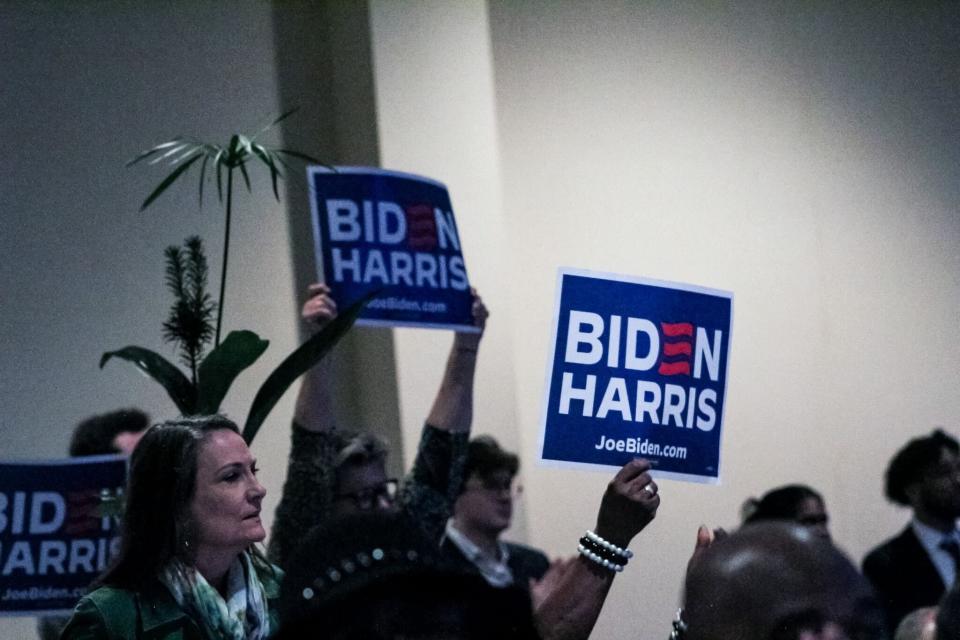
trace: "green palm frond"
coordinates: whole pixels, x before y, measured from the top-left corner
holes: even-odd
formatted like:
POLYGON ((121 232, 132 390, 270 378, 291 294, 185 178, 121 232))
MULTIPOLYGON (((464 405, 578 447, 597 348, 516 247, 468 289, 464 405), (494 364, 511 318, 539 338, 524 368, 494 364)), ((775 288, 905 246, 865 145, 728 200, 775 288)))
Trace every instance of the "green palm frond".
POLYGON ((287 149, 271 149, 254 141, 261 135, 295 113, 299 109, 295 108, 287 111, 272 120, 251 137, 240 134, 233 135, 225 146, 211 143, 204 143, 192 137, 179 136, 155 146, 139 154, 127 163, 128 167, 144 161, 151 165, 168 162, 172 169, 141 204, 140 211, 145 210, 183 175, 195 163, 202 160, 200 174, 199 197, 202 206, 204 184, 208 175, 208 169, 216 173, 219 201, 223 201, 223 171, 240 170, 249 191, 251 187, 247 164, 252 158, 260 159, 270 172, 271 183, 275 197, 279 200, 278 182, 283 176, 279 169, 281 162, 278 155, 285 154, 300 160, 332 168, 310 155, 287 149))
POLYGON ((233 134, 225 146, 211 143, 205 143, 191 137, 179 136, 144 151, 128 162, 127 167, 143 162, 151 165, 165 164, 173 168, 150 193, 140 206, 140 211, 147 209, 191 168, 199 162, 200 174, 198 194, 200 206, 203 205, 204 187, 210 173, 214 174, 219 202, 224 203, 225 194, 225 235, 221 270, 220 293, 218 303, 212 305, 218 310, 214 340, 215 346, 219 345, 223 312, 233 199, 234 172, 239 171, 249 193, 253 191, 248 164, 254 158, 268 168, 274 197, 279 201, 279 180, 285 177, 279 167, 290 168, 283 155, 331 168, 310 155, 287 149, 272 149, 254 141, 260 136, 296 112, 296 108, 284 112, 264 126, 252 138, 242 134, 233 134))

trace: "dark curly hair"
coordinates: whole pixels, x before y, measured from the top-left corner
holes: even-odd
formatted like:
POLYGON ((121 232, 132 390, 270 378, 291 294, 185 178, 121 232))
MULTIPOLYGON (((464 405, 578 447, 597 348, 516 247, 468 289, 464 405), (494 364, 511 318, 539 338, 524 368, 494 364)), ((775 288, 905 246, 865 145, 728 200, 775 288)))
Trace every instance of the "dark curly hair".
POLYGON ((137 433, 147 428, 149 424, 149 419, 146 413, 136 408, 126 408, 90 417, 78 424, 73 432, 69 447, 69 455, 74 457, 109 454, 119 452, 114 443, 114 438, 123 433, 137 433))
POLYGON ((823 498, 818 492, 806 485, 793 484, 779 487, 769 491, 759 499, 751 498, 744 506, 745 515, 744 524, 770 520, 795 520, 798 515, 799 508, 804 501, 811 498, 823 503, 823 498))
POLYGON ((506 470, 511 476, 515 476, 519 469, 519 459, 517 455, 503 449, 493 437, 485 435, 473 438, 468 444, 467 453, 463 477, 465 479, 475 475, 481 478, 487 478, 499 471, 506 470))
POLYGON ((924 474, 940 460, 943 449, 955 454, 960 453, 960 445, 958 441, 941 430, 936 428, 929 436, 912 439, 894 456, 887 469, 885 479, 885 496, 894 503, 906 506, 910 504, 906 491, 911 485, 921 480, 924 474))

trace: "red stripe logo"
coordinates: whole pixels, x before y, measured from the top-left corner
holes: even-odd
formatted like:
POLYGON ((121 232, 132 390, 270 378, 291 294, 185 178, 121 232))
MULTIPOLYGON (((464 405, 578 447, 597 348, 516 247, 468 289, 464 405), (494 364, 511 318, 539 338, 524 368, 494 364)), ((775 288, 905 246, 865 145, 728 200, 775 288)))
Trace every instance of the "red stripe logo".
POLYGON ((669 323, 661 322, 661 326, 664 336, 669 337, 676 337, 683 336, 692 337, 694 328, 692 324, 687 322, 673 323, 669 323))
POLYGON ((429 204, 414 204, 406 207, 405 212, 408 229, 408 245, 412 250, 431 251, 438 245, 438 234, 433 209, 429 204))
POLYGON ((693 351, 692 339, 694 334, 694 327, 692 323, 686 322, 678 322, 674 323, 660 322, 661 330, 663 335, 661 361, 658 369, 658 373, 665 376, 684 375, 690 376, 693 351))
POLYGON ((671 376, 674 375, 690 375, 690 362, 677 362, 671 363, 661 362, 658 370, 659 374, 671 376))
POLYGON ((686 342, 672 343, 674 342, 664 342, 663 355, 667 357, 683 355, 690 356, 692 355, 692 347, 690 343, 686 342))

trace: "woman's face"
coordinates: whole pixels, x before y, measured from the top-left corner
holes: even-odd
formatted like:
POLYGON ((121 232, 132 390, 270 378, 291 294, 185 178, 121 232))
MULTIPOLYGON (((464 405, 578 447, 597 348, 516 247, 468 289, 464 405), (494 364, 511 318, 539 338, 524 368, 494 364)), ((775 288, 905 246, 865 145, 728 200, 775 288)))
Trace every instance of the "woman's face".
POLYGON ((266 535, 260 516, 261 503, 266 491, 256 478, 256 462, 241 436, 228 429, 221 429, 209 434, 201 444, 198 452, 196 484, 190 507, 190 514, 195 526, 195 537, 196 554, 227 551, 238 553, 253 543, 262 541, 266 535))

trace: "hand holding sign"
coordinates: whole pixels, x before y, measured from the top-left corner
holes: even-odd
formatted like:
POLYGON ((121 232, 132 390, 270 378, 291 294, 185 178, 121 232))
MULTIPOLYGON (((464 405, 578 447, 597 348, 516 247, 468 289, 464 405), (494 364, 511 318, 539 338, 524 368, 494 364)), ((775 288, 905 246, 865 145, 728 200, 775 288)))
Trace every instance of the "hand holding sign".
POLYGON ((545 404, 541 459, 555 464, 620 466, 638 455, 650 461, 653 472, 661 477, 715 483, 720 479, 720 448, 732 312, 732 293, 664 282, 563 268, 559 275, 553 346, 545 404))
POLYGON ((601 537, 625 549, 633 537, 649 524, 655 518, 660 502, 657 486, 648 472, 651 468, 650 462, 643 459, 635 459, 624 465, 609 484, 602 500, 597 519, 596 533, 601 537))
POLYGON ((460 240, 446 187, 439 182, 419 176, 370 168, 341 167, 334 171, 310 166, 309 177, 317 260, 332 294, 345 306, 374 290, 381 290, 361 314, 358 324, 381 326, 409 326, 471 330, 469 285, 460 240))
POLYGON ((303 306, 301 316, 303 320, 312 326, 315 331, 322 328, 337 316, 337 304, 330 294, 330 288, 323 282, 311 284, 308 289, 309 297, 303 306))
MULTIPOLYGON (((534 615, 538 631, 545 640, 577 640, 589 638, 617 572, 603 567, 581 554, 571 561, 553 569, 548 582, 541 585, 532 585, 531 595, 534 600, 534 615)), ((609 484, 603 496, 597 518, 595 534, 619 547, 626 548, 632 538, 649 524, 655 516, 660 502, 656 487, 649 474, 651 462, 635 458, 624 465, 609 484)))
POLYGON ((477 351, 484 331, 489 312, 482 299, 477 292, 476 289, 471 287, 470 291, 472 298, 471 313, 473 320, 473 326, 479 331, 457 331, 454 346, 455 350, 468 351, 477 351))
MULTIPOLYGON (((302 320, 308 323, 315 331, 321 329, 336 317, 338 312, 338 305, 332 296, 330 287, 324 282, 309 284, 308 291, 309 297, 302 307, 301 314, 302 320)), ((486 322, 490 314, 481 296, 477 293, 476 289, 471 287, 470 292, 472 299, 471 312, 474 330, 458 330, 456 334, 457 348, 471 348, 476 350, 485 329, 486 322)))

